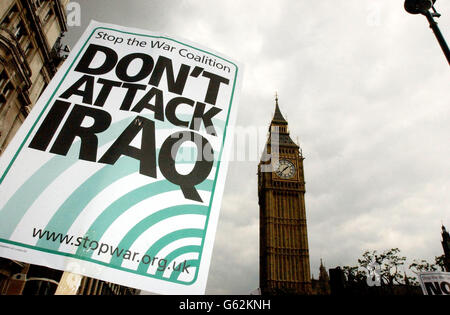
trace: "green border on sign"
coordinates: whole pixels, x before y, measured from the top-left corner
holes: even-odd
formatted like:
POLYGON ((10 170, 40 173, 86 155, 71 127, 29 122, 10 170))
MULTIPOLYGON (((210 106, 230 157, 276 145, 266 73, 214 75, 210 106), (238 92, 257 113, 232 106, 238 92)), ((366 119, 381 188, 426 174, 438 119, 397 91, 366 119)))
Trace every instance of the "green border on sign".
MULTIPOLYGON (((234 63, 222 57, 201 49, 197 48, 174 39, 162 36, 158 36, 128 32, 106 27, 96 27, 88 37, 59 83, 35 121, 16 152, 10 162, 0 179, 0 184, 2 183, 24 146, 36 126, 51 102, 70 71, 80 55, 95 32, 100 29, 109 30, 126 34, 147 37, 169 40, 185 46, 210 55, 223 60, 235 66, 235 73, 231 96, 226 120, 224 128, 222 143, 217 162, 216 172, 211 193, 212 197, 214 196, 219 169, 225 141, 228 124, 234 96, 238 71, 238 66, 234 63)), ((142 273, 135 270, 113 265, 87 257, 79 256, 75 254, 65 253, 54 250, 33 246, 35 245, 24 244, 10 240, 4 239, 0 239, 0 241, 6 243, 52 254, 74 258, 105 266, 111 268, 153 278, 160 280, 178 283, 178 284, 189 285, 193 284, 197 279, 200 267, 200 263, 196 271, 195 276, 191 282, 184 282, 173 279, 163 279, 146 273, 142 273)), ((198 261, 201 262, 207 230, 209 222, 213 198, 211 198, 209 203, 207 216, 202 239, 201 248, 199 255, 198 261)))

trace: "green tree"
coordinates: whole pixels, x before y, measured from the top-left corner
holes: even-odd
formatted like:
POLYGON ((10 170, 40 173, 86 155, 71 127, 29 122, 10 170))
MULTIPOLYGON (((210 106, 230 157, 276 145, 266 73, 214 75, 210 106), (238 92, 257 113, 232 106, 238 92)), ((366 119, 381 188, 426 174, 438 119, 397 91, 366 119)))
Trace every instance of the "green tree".
POLYGON ((360 271, 358 266, 343 266, 342 270, 348 282, 353 283, 358 283, 365 282, 366 278, 366 274, 362 271, 361 270, 360 271))
POLYGON ((441 271, 445 272, 445 255, 443 254, 440 256, 436 256, 435 259, 435 265, 439 267, 441 270, 441 271))
MULTIPOLYGON (((415 274, 418 276, 419 273, 424 272, 429 272, 438 271, 440 268, 440 271, 445 271, 444 261, 445 257, 446 256, 442 255, 440 256, 435 256, 435 262, 434 264, 430 263, 423 259, 421 260, 414 260, 412 264, 409 265, 409 269, 415 274)), ((413 277, 415 278, 412 278, 414 284, 418 284, 417 279, 417 277, 413 277)))
MULTIPOLYGON (((386 285, 403 284, 402 279, 403 281, 404 277, 401 273, 399 269, 400 266, 405 265, 406 257, 400 255, 400 249, 394 248, 384 251, 379 255, 376 250, 371 252, 369 251, 364 252, 361 259, 358 259, 359 266, 368 271, 371 266, 376 265, 379 269, 381 280, 381 285, 386 285)), ((366 275, 369 273, 365 270, 366 275)))
POLYGON ((409 265, 409 269, 414 273, 417 275, 422 272, 430 272, 438 270, 435 264, 431 264, 425 260, 419 260, 421 261, 415 260, 413 260, 413 263, 409 265))

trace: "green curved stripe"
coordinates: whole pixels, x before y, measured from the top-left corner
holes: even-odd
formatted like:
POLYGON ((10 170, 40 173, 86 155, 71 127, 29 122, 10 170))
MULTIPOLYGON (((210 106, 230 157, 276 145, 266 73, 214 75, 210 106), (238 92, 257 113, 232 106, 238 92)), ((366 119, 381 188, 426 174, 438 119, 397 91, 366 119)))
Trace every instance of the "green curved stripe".
MULTIPOLYGON (((117 247, 125 249, 129 249, 141 234, 157 223, 168 218, 175 216, 187 214, 193 214, 208 215, 209 208, 207 206, 197 205, 180 205, 167 208, 159 211, 145 218, 138 223, 126 234, 117 247)), ((120 266, 122 263, 123 257, 112 257, 110 263, 110 264, 120 266)))
MULTIPOLYGON (((181 263, 181 267, 179 271, 183 271, 183 265, 184 261, 178 262, 180 261, 175 261, 176 258, 184 254, 189 253, 197 253, 199 254, 201 250, 201 245, 188 245, 176 249, 170 253, 165 257, 164 258, 167 262, 166 266, 170 268, 171 271, 173 268, 173 263, 176 263, 176 266, 179 266, 181 263)), ((162 278, 164 273, 164 270, 159 270, 157 269, 154 275, 154 276, 158 278, 162 278)), ((161 259, 163 257, 157 257, 161 259)))
POLYGON ((58 175, 63 172, 78 160, 76 152, 79 150, 79 142, 69 151, 67 156, 56 156, 46 163, 40 168, 17 190, 0 211, 0 236, 3 238, 9 238, 24 215, 34 202, 41 194, 53 181, 58 175))
MULTIPOLYGON (((104 189, 118 180, 133 173, 137 172, 139 168, 139 164, 137 160, 127 157, 121 157, 114 166, 105 166, 89 178, 72 193, 69 198, 67 198, 50 220, 46 226, 45 229, 49 231, 58 231, 59 233, 66 234, 76 219, 88 204, 90 202, 104 189)), ((35 246, 51 249, 58 249, 61 244, 57 242, 40 239, 35 246)))
MULTIPOLYGON (((76 219, 88 204, 93 199, 102 191, 114 182, 139 170, 139 162, 131 157, 123 156, 113 165, 106 165, 90 177, 75 190, 65 201, 55 213, 46 226, 45 229, 49 231, 54 231, 59 233, 66 234, 76 219)), ((52 249, 59 249, 60 243, 42 238, 37 242, 37 246, 52 249)), ((184 156, 184 152, 188 152, 189 156, 192 156, 192 152, 197 148, 180 148, 177 157, 184 156)), ((176 164, 190 164, 195 161, 181 161, 176 164)))
MULTIPOLYGON (((134 205, 144 200, 162 193, 181 189, 178 186, 166 180, 161 180, 150 184, 139 187, 118 199, 105 209, 97 218, 85 234, 89 239, 99 241, 108 228, 116 219, 134 205)), ((211 191, 213 182, 210 180, 206 180, 195 187, 199 190, 204 190, 211 191)), ((81 247, 77 248, 77 255, 85 256, 89 257, 93 253, 88 249, 81 247)), ((129 247, 123 247, 117 246, 126 249, 129 247)))
MULTIPOLYGON (((171 274, 170 278, 169 278, 171 282, 184 283, 186 282, 180 281, 178 280, 179 274, 183 271, 181 270, 179 271, 173 271, 171 274)), ((186 264, 191 266, 192 267, 197 267, 197 271, 199 267, 200 256, 198 259, 194 260, 188 260, 187 259, 186 264)))
MULTIPOLYGON (((79 160, 78 158, 80 146, 80 142, 78 139, 72 146, 66 156, 56 155, 34 172, 12 196, 0 211, 0 237, 5 238, 9 238, 16 228, 20 221, 31 206, 43 192, 56 178, 79 160)), ((134 117, 128 117, 111 125, 108 129, 106 133, 99 134, 99 139, 98 146, 100 147, 116 139, 121 132, 130 124, 134 117)), ((166 129, 175 127, 172 124, 155 120, 155 129, 166 129)), ((219 127, 224 125, 224 121, 215 118, 214 123, 219 127)), ((140 115, 147 118, 152 118, 150 114, 140 115)), ((189 115, 179 115, 180 119, 184 117, 187 119, 189 115)))
MULTIPOLYGON (((79 160, 78 158, 80 146, 80 141, 76 141, 72 146, 66 156, 56 155, 42 166, 31 176, 25 182, 14 194, 0 211, 0 217, 2 217, 0 224, 0 234, 2 237, 9 238, 26 212, 47 187, 61 174, 79 160)), ((110 126, 111 132, 100 137, 99 142, 99 146, 103 145, 108 142, 114 140, 118 133, 130 123, 131 119, 124 119, 110 126)))
MULTIPOLYGON (((157 241, 148 249, 144 255, 154 258, 158 252, 166 246, 166 245, 183 238, 190 238, 194 237, 203 238, 204 236, 204 230, 200 229, 182 229, 170 233, 164 236, 157 241)), ((137 271, 144 273, 148 270, 149 266, 150 265, 141 263, 138 267, 137 271)))

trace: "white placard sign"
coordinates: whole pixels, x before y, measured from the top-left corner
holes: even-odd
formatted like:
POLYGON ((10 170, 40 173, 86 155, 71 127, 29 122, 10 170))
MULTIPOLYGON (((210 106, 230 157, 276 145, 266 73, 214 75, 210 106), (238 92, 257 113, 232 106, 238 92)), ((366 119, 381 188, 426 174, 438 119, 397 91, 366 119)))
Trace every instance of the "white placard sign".
POLYGON ((227 170, 228 156, 232 140, 231 129, 234 125, 243 68, 236 62, 212 50, 182 39, 147 31, 92 21, 31 112, 0 160, 0 256, 68 271, 161 294, 204 294, 227 170))
POLYGON ((423 294, 426 295, 450 295, 450 272, 424 272, 419 274, 419 279, 423 294))

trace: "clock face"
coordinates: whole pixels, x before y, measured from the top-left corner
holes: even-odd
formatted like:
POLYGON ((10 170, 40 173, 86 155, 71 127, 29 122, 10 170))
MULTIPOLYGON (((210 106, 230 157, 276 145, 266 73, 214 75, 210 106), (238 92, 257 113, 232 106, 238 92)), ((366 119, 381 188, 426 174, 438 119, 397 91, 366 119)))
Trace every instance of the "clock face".
POLYGON ((295 173, 295 166, 291 161, 284 159, 280 159, 278 165, 276 168, 275 172, 280 178, 287 179, 294 177, 295 173))

